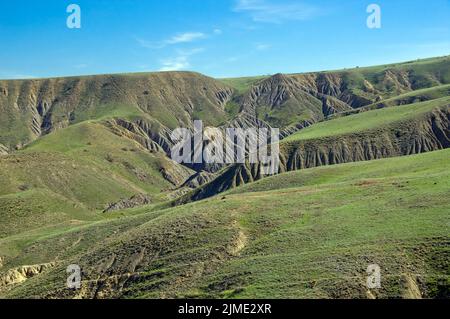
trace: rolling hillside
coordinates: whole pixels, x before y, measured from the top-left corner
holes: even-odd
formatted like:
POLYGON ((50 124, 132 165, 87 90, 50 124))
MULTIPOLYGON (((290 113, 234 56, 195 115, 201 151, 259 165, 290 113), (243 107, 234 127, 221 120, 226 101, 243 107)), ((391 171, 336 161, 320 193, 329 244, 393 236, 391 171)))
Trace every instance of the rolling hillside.
POLYGON ((0 298, 449 298, 450 276, 449 212, 450 208, 450 56, 382 66, 302 74, 283 74, 234 79, 214 79, 192 72, 176 72, 108 75, 47 79, 0 81, 0 271, 0 298), (198 119, 217 128, 279 127, 282 133, 279 175, 262 178, 259 164, 203 165, 180 165, 170 159, 172 130, 178 127, 192 128, 193 121, 198 119), (71 263, 82 267, 82 289, 74 291, 66 288, 67 268, 71 263), (369 264, 379 264, 382 270, 382 289, 368 289, 365 284, 369 264))
POLYGON ((147 194, 151 203, 166 201, 171 193, 194 172, 169 160, 164 153, 151 153, 132 140, 115 135, 101 124, 85 122, 47 136, 35 142, 22 151, 0 158, 0 203, 3 221, 0 226, 0 235, 16 234, 45 226, 99 219, 102 212, 111 204, 139 194, 147 194))
POLYGON ((248 298, 288 297, 293 298, 339 298, 346 297, 369 298, 382 297, 399 298, 448 297, 449 273, 448 225, 449 151, 445 150, 414 156, 310 169, 275 176, 213 199, 162 211, 143 208, 120 220, 109 220, 58 231, 35 233, 27 240, 13 236, 0 241, 1 252, 9 252, 7 268, 25 264, 42 264, 52 260, 59 261, 40 275, 32 278, 11 290, 6 286, 3 291, 3 297, 89 297, 102 298, 121 297, 128 298, 195 297, 248 298), (75 293, 65 289, 65 266, 71 263, 81 264, 85 280, 83 289, 75 293), (365 286, 366 266, 374 262, 383 268, 383 289, 370 291, 365 286))

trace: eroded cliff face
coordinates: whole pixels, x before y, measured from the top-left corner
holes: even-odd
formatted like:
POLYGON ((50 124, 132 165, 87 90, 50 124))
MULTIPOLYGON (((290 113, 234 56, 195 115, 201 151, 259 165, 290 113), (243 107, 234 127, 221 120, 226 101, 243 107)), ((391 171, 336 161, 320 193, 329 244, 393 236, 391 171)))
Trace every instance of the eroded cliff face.
POLYGON ((245 94, 240 101, 242 112, 248 116, 262 120, 275 127, 284 128, 294 125, 305 120, 312 122, 319 121, 330 114, 351 110, 350 106, 336 98, 341 90, 331 85, 331 82, 323 83, 316 83, 314 79, 302 78, 292 75, 277 74, 253 86, 248 93, 245 94), (323 92, 331 93, 329 95, 323 92))
POLYGON ((322 139, 318 139, 281 144, 281 168, 282 172, 327 165, 331 165, 351 162, 372 160, 390 157, 410 155, 444 149, 450 147, 450 107, 448 106, 406 122, 399 122, 388 127, 355 134, 329 137, 322 139))
POLYGON ((194 119, 201 119, 209 126, 222 126, 225 122, 227 127, 279 127, 284 137, 332 115, 347 112, 378 102, 383 99, 414 90, 431 87, 450 82, 438 69, 447 67, 448 61, 443 59, 417 70, 407 64, 376 69, 358 69, 341 71, 300 74, 278 74, 257 82, 242 94, 219 81, 193 72, 169 72, 165 73, 110 75, 32 80, 0 81, 0 144, 10 151, 21 148, 42 135, 78 122, 91 119, 113 118, 131 122, 142 129, 156 145, 149 145, 152 149, 160 147, 168 152, 167 132, 178 127, 191 127, 194 119), (226 105, 231 102, 239 106, 238 113, 232 116, 226 112, 226 105))
MULTIPOLYGON (((391 157, 410 155, 445 149, 450 147, 450 105, 432 111, 414 119, 395 123, 388 126, 359 133, 293 142, 281 142, 280 147, 280 173, 328 165, 332 165, 352 162, 373 160, 391 157)), ((177 204, 204 199, 236 187, 259 180, 265 176, 261 174, 261 164, 235 164, 226 169, 208 184, 203 186, 175 202, 177 204)))
MULTIPOLYGON (((339 71, 301 74, 277 74, 254 84, 250 89, 236 100, 241 107, 242 114, 250 118, 257 118, 266 122, 272 126, 288 131, 295 131, 295 127, 304 122, 314 123, 335 114, 347 112, 364 107, 388 98, 416 90, 449 83, 449 79, 445 78, 440 71, 439 67, 426 67, 419 71, 407 65, 400 67, 392 66, 376 69, 359 69, 339 71)), ((441 61, 442 68, 446 68, 446 61, 441 61)))
POLYGON ((170 128, 189 125, 195 117, 202 118, 211 125, 217 125, 226 118, 225 106, 233 94, 233 90, 220 82, 197 73, 185 72, 170 72, 166 73, 123 75, 113 75, 33 80, 0 81, 0 142, 9 149, 19 148, 37 138, 54 130, 89 119, 98 119, 106 116, 122 118, 133 116, 149 117, 170 128))
MULTIPOLYGON (((0 81, 0 155, 10 153, 45 134, 90 119, 99 119, 114 133, 138 143, 150 152, 170 157, 174 145, 170 137, 172 130, 179 127, 192 128, 194 119, 204 120, 204 126, 213 126, 221 128, 262 128, 279 127, 283 138, 334 115, 350 114, 374 105, 381 107, 386 98, 419 89, 432 87, 449 81, 439 69, 440 65, 447 67, 448 61, 444 59, 417 70, 405 64, 400 66, 387 66, 382 68, 299 74, 278 74, 254 83, 247 91, 241 94, 219 81, 196 73, 186 72, 174 72, 150 74, 115 75, 17 81, 0 81), (239 112, 232 117, 226 110, 229 102, 239 105, 239 112)), ((448 131, 442 114, 435 113, 435 118, 407 123, 400 123, 397 130, 386 129, 344 136, 293 143, 282 143, 281 172, 312 167, 419 153, 447 147, 448 131)), ((260 178, 258 167, 241 165, 229 167, 225 172, 219 173, 226 165, 182 165, 168 160, 161 172, 172 184, 189 188, 200 187, 198 199, 260 178)))
POLYGON ((11 269, 3 273, 0 273, 0 292, 9 288, 15 285, 20 284, 24 282, 30 278, 37 276, 41 274, 55 265, 54 263, 46 263, 46 264, 23 266, 11 269))

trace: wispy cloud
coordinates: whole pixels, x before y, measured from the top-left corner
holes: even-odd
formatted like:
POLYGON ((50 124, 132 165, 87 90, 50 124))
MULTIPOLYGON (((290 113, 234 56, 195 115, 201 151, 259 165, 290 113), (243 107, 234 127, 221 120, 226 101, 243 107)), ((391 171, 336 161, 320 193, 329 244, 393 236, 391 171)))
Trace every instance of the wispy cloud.
POLYGON ((135 36, 135 39, 139 45, 145 48, 154 49, 160 49, 165 47, 169 45, 173 45, 183 43, 188 43, 203 39, 207 37, 206 33, 198 32, 187 32, 181 33, 175 35, 168 39, 162 41, 156 42, 149 41, 135 36))
POLYGON ((320 12, 318 8, 314 6, 301 2, 298 0, 282 0, 278 1, 272 0, 236 0, 234 11, 239 12, 248 13, 255 22, 276 23, 281 23, 287 21, 297 21, 306 20, 316 16, 320 12))
POLYGON ((177 50, 178 55, 183 56, 190 56, 204 52, 204 48, 191 48, 193 49, 184 50, 180 50, 182 49, 177 50))
POLYGON ((256 50, 260 51, 264 51, 270 49, 271 47, 271 45, 269 44, 260 43, 258 44, 257 44, 255 48, 256 48, 256 50))
POLYGON ((178 57, 166 59, 162 61, 162 68, 158 71, 175 71, 184 70, 188 69, 191 65, 188 60, 188 57, 184 56, 178 56, 178 57))
POLYGON ((189 32, 185 33, 182 33, 174 36, 166 41, 167 44, 188 43, 197 40, 202 39, 206 37, 207 36, 203 33, 199 32, 189 32))
POLYGON ((160 42, 159 44, 154 42, 153 42, 137 37, 135 37, 136 42, 142 47, 145 48, 152 49, 161 48, 163 47, 160 42))
POLYGON ((192 56, 200 53, 204 51, 204 49, 202 48, 192 48, 194 49, 184 50, 177 50, 177 56, 175 57, 165 59, 161 61, 162 66, 159 71, 175 71, 186 70, 190 68, 191 66, 189 59, 192 56))

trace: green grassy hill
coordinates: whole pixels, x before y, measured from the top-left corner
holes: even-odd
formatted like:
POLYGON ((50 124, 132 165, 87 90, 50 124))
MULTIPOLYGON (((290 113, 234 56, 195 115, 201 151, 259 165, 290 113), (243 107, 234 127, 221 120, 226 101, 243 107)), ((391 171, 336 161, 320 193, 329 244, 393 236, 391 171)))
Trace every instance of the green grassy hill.
POLYGON ((151 153, 133 140, 123 136, 116 135, 100 122, 84 122, 46 136, 31 144, 23 150, 11 155, 0 157, 0 204, 3 222, 0 226, 0 234, 16 234, 44 226, 55 225, 63 222, 68 223, 101 218, 101 212, 110 204, 137 194, 150 194, 154 203, 166 201, 168 195, 194 173, 190 170, 169 160, 164 153, 158 152, 151 153))
MULTIPOLYGON (((415 156, 319 168, 279 175, 209 200, 167 210, 148 212, 144 209, 120 220, 104 221, 44 236, 35 235, 33 242, 20 248, 28 254, 20 254, 10 260, 11 265, 23 263, 25 258, 31 264, 47 262, 58 256, 59 263, 48 272, 30 279, 12 291, 4 293, 3 297, 50 296, 75 296, 64 288, 66 263, 81 264, 86 281, 78 295, 85 297, 152 297, 290 298, 389 297, 432 297, 447 296, 450 277, 448 241, 449 181, 449 150, 415 156), (369 290, 365 287, 366 269, 368 264, 379 264, 382 269, 382 290, 369 290)), ((0 251, 13 251, 19 239, 12 237, 0 241, 0 251)))

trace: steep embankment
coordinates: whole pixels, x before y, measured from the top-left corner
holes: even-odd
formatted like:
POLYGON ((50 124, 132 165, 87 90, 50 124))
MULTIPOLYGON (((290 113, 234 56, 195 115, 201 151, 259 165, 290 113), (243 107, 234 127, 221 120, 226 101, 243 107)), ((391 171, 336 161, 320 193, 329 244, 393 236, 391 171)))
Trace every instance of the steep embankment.
MULTIPOLYGON (((282 141, 280 145, 280 172, 290 171, 321 166, 360 161, 366 161, 383 158, 416 154, 450 148, 450 98, 446 97, 428 102, 419 103, 395 108, 372 111, 317 124, 298 133, 282 141)), ((177 203, 202 199, 262 178, 259 165, 239 164, 227 168, 214 180, 182 198, 177 203)))
POLYGON ((377 110, 349 117, 317 124, 316 126, 308 128, 284 140, 281 147, 283 156, 282 161, 285 165, 287 170, 292 170, 324 165, 337 164, 345 162, 377 159, 385 157, 408 155, 432 151, 450 147, 450 133, 449 129, 450 117, 450 98, 446 97, 428 102, 418 103, 390 109, 377 110))

